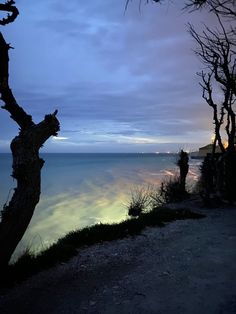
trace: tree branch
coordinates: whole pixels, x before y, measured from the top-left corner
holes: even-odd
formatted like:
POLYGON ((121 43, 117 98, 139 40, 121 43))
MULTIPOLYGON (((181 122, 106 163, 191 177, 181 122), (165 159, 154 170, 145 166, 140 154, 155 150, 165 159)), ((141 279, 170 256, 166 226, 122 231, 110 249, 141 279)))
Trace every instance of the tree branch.
POLYGON ((0 4, 0 11, 2 11, 11 12, 11 16, 9 13, 7 16, 7 18, 2 18, 0 21, 0 25, 6 26, 4 25, 8 24, 14 22, 14 21, 17 17, 19 13, 18 9, 14 6, 15 2, 13 0, 9 0, 4 4, 0 4))
POLYGON ((2 33, 0 33, 0 87, 1 99, 4 103, 4 106, 1 107, 6 110, 11 114, 11 118, 19 125, 22 130, 34 125, 33 120, 32 122, 32 117, 25 112, 22 107, 20 107, 17 103, 9 86, 8 79, 9 81, 9 59, 8 52, 10 48, 9 44, 6 43, 2 33))

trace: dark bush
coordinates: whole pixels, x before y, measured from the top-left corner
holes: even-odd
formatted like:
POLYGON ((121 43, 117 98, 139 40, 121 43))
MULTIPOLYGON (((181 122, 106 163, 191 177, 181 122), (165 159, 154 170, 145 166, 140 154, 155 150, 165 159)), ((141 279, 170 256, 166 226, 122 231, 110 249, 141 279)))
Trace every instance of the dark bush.
POLYGON ((200 169, 201 173, 200 179, 198 185, 199 193, 203 199, 205 205, 210 207, 220 205, 223 201, 236 202, 236 153, 229 153, 227 152, 223 154, 209 154, 205 157, 200 169))
POLYGON ((171 178, 167 181, 162 183, 161 185, 160 192, 160 199, 162 202, 163 203, 169 203, 180 202, 188 198, 189 194, 183 187, 178 177, 174 177, 176 178, 171 178))

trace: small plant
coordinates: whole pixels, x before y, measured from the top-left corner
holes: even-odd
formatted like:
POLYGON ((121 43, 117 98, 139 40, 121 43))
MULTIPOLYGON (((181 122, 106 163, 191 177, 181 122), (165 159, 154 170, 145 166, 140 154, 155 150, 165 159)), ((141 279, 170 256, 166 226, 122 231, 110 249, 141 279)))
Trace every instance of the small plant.
POLYGON ((159 192, 153 195, 152 194, 153 202, 153 206, 154 208, 164 204, 178 202, 180 202, 187 198, 188 198, 189 194, 183 187, 178 176, 173 178, 171 178, 167 181, 162 182, 159 192))
POLYGON ((131 199, 127 206, 128 211, 128 215, 132 217, 137 217, 141 215, 146 208, 150 205, 151 201, 150 196, 151 192, 151 188, 148 186, 147 188, 143 187, 137 187, 131 190, 131 199))
POLYGON ((161 194, 162 187, 163 183, 162 182, 161 187, 157 186, 153 186, 150 194, 150 205, 152 209, 153 209, 157 208, 162 207, 165 202, 164 203, 163 198, 161 194))
POLYGON ((157 207, 163 204, 182 201, 187 198, 189 194, 186 189, 186 178, 188 173, 189 167, 188 161, 189 161, 188 153, 182 150, 181 150, 178 155, 178 159, 176 163, 176 164, 179 168, 179 176, 177 176, 173 178, 171 178, 167 181, 162 182, 160 189, 158 193, 152 195, 153 201, 153 208, 157 207))

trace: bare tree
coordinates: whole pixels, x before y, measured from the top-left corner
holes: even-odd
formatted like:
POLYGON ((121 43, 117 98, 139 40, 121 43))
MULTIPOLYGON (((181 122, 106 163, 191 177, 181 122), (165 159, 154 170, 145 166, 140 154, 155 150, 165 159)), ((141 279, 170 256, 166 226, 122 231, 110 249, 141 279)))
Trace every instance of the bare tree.
MULTIPOLYGON (((202 33, 198 33, 190 23, 189 28, 190 33, 197 43, 196 55, 200 58, 205 67, 204 71, 198 74, 201 78, 202 96, 213 110, 213 122, 215 126, 215 139, 213 145, 212 157, 205 160, 204 166, 202 169, 206 177, 210 176, 211 188, 208 188, 207 179, 205 182, 205 191, 211 191, 211 194, 230 201, 235 201, 236 171, 236 149, 235 145, 236 131, 236 110, 235 106, 236 100, 236 44, 235 37, 236 33, 235 20, 235 1, 231 0, 208 0, 203 3, 210 8, 210 12, 214 14, 218 23, 217 27, 211 28, 206 26, 202 33), (216 147, 217 142, 221 150, 221 156, 215 155, 216 147), (223 146, 222 139, 224 135, 227 140, 227 146, 223 146)), ((206 198, 208 202, 211 196, 206 192, 206 198)))
POLYGON ((206 101, 213 109, 213 118, 215 126, 215 131, 216 139, 223 153, 225 150, 222 143, 220 131, 224 121, 224 114, 226 114, 226 125, 225 129, 228 142, 228 151, 234 151, 235 129, 235 113, 234 106, 236 99, 236 54, 234 42, 231 39, 231 30, 227 32, 226 28, 222 22, 221 16, 215 11, 213 11, 217 18, 219 23, 219 27, 214 29, 215 30, 206 27, 202 34, 197 33, 193 26, 189 24, 189 29, 190 33, 197 43, 198 47, 195 51, 197 55, 206 67, 206 71, 199 74, 202 80, 201 84, 203 91, 203 97, 206 101), (213 84, 218 87, 214 94, 221 92, 222 96, 222 100, 214 100, 213 84))
MULTIPOLYGON (((23 108, 19 106, 15 98, 9 85, 9 53, 10 45, 6 42, 1 32, 0 35, 0 93, 3 104, 2 108, 9 112, 10 116, 19 126, 19 134, 11 141, 11 149, 13 158, 13 162, 12 166, 13 170, 12 177, 16 179, 17 185, 14 191, 12 198, 9 203, 5 205, 1 213, 0 232, 0 270, 4 269, 7 265, 17 245, 23 236, 28 226, 40 197, 41 187, 41 169, 44 163, 43 159, 39 157, 39 151, 42 146, 50 136, 56 136, 59 129, 59 122, 56 117, 57 109, 53 114, 49 114, 45 116, 44 120, 37 124, 33 121, 31 116, 25 112, 23 108)), ((15 1, 8 1, 4 4, 0 4, 0 11, 10 12, 5 19, 0 20, 0 25, 6 25, 14 21, 19 12, 14 5, 15 1)))
MULTIPOLYGON (((190 33, 198 44, 198 48, 195 52, 207 68, 207 71, 202 71, 199 75, 201 78, 201 86, 203 91, 202 96, 213 110, 213 120, 215 127, 215 137, 213 149, 214 154, 217 142, 223 154, 225 151, 221 136, 222 125, 226 124, 225 129, 228 142, 228 151, 234 151, 235 131, 235 113, 234 106, 236 94, 236 76, 235 72, 236 68, 235 54, 236 40, 236 26, 235 22, 236 14, 236 0, 187 0, 184 9, 190 11, 199 10, 204 8, 215 15, 218 21, 218 28, 212 29, 206 27, 202 34, 198 34, 195 30, 193 26, 189 24, 190 33), (219 104, 219 100, 215 101, 214 97, 217 91, 213 89, 214 83, 218 83, 218 89, 222 92, 223 99, 219 104), (225 24, 228 25, 226 30, 225 24)), ((139 0, 139 4, 153 2, 158 3, 165 2, 160 0, 139 0)), ((131 0, 126 0, 126 7, 131 0)))

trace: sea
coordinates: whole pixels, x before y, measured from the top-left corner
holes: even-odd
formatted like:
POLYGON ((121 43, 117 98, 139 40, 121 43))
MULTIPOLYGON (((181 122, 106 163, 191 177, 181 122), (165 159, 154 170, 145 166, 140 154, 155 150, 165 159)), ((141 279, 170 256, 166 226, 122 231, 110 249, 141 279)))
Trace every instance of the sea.
MULTIPOLYGON (((26 232, 15 253, 14 259, 27 249, 36 252, 46 248, 61 237, 73 230, 99 223, 107 223, 118 222, 127 218, 127 206, 129 202, 132 190, 143 187, 151 186, 158 191, 162 181, 177 175, 178 171, 176 164, 177 154, 147 154, 143 153, 137 154, 81 154, 49 154, 40 154, 45 161, 42 171, 42 184, 40 201, 36 208, 34 215, 26 232)), ((10 201, 16 183, 11 176, 11 167, 12 159, 11 154, 0 154, 0 209, 10 201)), ((188 178, 188 188, 193 188, 199 174, 199 160, 190 160, 190 168, 188 178)))

